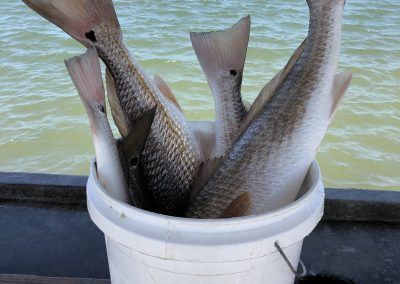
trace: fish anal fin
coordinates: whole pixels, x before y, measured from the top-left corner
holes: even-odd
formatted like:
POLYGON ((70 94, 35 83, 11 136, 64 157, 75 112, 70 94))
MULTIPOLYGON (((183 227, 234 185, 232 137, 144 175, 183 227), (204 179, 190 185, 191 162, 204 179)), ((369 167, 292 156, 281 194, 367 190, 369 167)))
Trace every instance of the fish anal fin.
POLYGON ((188 121, 189 127, 197 139, 199 143, 203 157, 203 161, 206 161, 213 157, 215 150, 216 137, 215 128, 215 123, 212 121, 188 121))
POLYGON ((288 62, 283 69, 278 72, 262 89, 260 93, 255 100, 248 111, 243 121, 241 129, 240 134, 246 129, 249 124, 260 111, 266 103, 270 100, 272 96, 281 85, 295 65, 299 59, 305 47, 306 39, 305 39, 292 55, 288 62))
POLYGON ((129 125, 126 119, 126 117, 120 103, 119 98, 118 98, 114 79, 107 67, 106 72, 106 84, 108 100, 111 108, 111 112, 115 123, 121 135, 124 137, 128 135, 129 129, 129 125))
POLYGON ((352 73, 350 72, 343 72, 336 74, 332 88, 331 92, 332 98, 332 107, 330 113, 330 122, 333 118, 333 117, 344 94, 348 88, 351 82, 352 78, 352 73))
POLYGON ((220 217, 223 218, 227 218, 240 217, 248 214, 250 210, 251 204, 251 196, 249 192, 244 192, 234 199, 227 207, 221 215, 220 217))
POLYGON ((221 164, 224 158, 225 157, 218 157, 216 158, 210 159, 205 162, 201 163, 194 184, 192 188, 190 200, 192 201, 199 192, 218 168, 221 164))
POLYGON ((114 8, 112 0, 98 0, 94 1, 86 0, 22 0, 25 4, 42 16, 59 27, 74 38, 87 47, 92 46, 96 41, 96 36, 93 30, 96 26, 103 22, 105 22, 115 28, 116 31, 120 32, 120 27, 114 8))
POLYGON ((202 68, 207 78, 207 80, 212 81, 213 76, 222 71, 233 76, 242 76, 249 38, 250 26, 250 15, 242 18, 239 22, 234 25, 229 29, 225 30, 208 32, 190 32, 190 36, 194 50, 202 68))
POLYGON ((137 120, 133 123, 131 125, 126 136, 121 138, 123 146, 123 151, 128 161, 129 164, 131 159, 135 157, 139 158, 141 155, 147 140, 156 112, 156 107, 147 111, 137 120))
POLYGON ((154 79, 153 79, 156 85, 161 92, 167 100, 168 100, 175 105, 178 109, 182 111, 182 110, 176 98, 173 94, 170 88, 162 77, 158 75, 154 75, 154 79))

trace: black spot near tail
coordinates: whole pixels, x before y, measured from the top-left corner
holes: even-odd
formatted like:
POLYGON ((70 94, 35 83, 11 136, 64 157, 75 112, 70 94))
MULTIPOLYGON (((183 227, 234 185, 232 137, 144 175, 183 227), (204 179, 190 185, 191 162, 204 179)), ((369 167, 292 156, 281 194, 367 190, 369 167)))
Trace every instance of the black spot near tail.
POLYGON ((101 112, 104 113, 105 113, 105 109, 103 105, 99 105, 98 107, 101 112))
POLYGON ((85 32, 85 37, 87 38, 94 43, 97 42, 96 35, 95 37, 95 32, 91 30, 92 31, 90 31, 86 33, 85 32))
POLYGON ((139 158, 137 157, 133 157, 129 162, 129 166, 131 167, 135 167, 138 166, 139 160, 139 158))
POLYGON ((231 71, 230 69, 230 74, 234 76, 238 75, 237 74, 237 71, 233 69, 231 71))

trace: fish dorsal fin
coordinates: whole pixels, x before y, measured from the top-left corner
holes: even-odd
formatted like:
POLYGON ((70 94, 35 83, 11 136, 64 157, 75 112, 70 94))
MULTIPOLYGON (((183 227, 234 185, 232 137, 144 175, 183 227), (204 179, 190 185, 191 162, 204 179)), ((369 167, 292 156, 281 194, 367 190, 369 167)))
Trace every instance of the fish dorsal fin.
POLYGON ((156 112, 156 108, 150 109, 152 110, 147 111, 137 120, 133 123, 129 129, 128 134, 122 138, 123 151, 130 164, 130 159, 135 157, 138 158, 140 157, 146 143, 156 112))
POLYGON ((335 113, 338 107, 339 103, 343 97, 344 94, 348 88, 350 84, 352 77, 352 73, 350 72, 343 72, 336 74, 332 88, 331 92, 333 103, 332 101, 332 106, 330 114, 330 121, 332 120, 335 113))
POLYGON ((210 159, 205 162, 201 163, 192 189, 191 194, 190 200, 193 201, 193 200, 209 179, 217 169, 223 161, 224 157, 218 157, 216 158, 210 159))
POLYGON ((287 76, 299 59, 305 47, 306 38, 296 50, 289 60, 285 67, 276 74, 271 81, 268 82, 263 88, 251 106, 244 119, 242 125, 239 135, 246 129, 249 124, 253 119, 260 111, 264 105, 265 105, 275 92, 281 85, 287 76))
POLYGON ((106 80, 107 94, 109 102, 111 108, 111 112, 115 123, 121 135, 124 137, 128 134, 129 129, 129 125, 125 117, 124 112, 119 101, 116 90, 115 81, 107 67, 106 72, 106 80))
POLYGON ((211 121, 189 121, 188 124, 190 129, 197 139, 199 143, 203 157, 203 161, 206 161, 213 157, 215 150, 215 142, 216 137, 215 130, 215 122, 211 121))
POLYGON ((175 105, 178 109, 182 111, 182 109, 179 104, 176 98, 173 94, 171 90, 165 81, 162 77, 158 75, 154 75, 154 79, 153 79, 156 85, 161 92, 164 96, 167 99, 175 105))
POLYGON ((238 75, 242 76, 249 38, 250 28, 250 16, 244 17, 229 29, 225 30, 208 32, 190 32, 191 41, 197 57, 202 68, 209 82, 211 82, 214 75, 221 71, 221 69, 226 69, 233 75, 238 75))
POLYGON ((223 218, 227 218, 240 217, 246 215, 250 211, 251 203, 251 196, 249 192, 244 192, 234 199, 227 207, 221 215, 220 217, 223 218))

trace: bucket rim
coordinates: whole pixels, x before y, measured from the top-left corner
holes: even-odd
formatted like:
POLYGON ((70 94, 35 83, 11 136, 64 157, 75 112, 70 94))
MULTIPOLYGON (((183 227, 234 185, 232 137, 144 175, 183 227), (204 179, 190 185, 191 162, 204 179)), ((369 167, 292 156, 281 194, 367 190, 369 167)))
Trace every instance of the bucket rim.
POLYGON ((112 197, 101 184, 98 179, 95 159, 91 162, 90 173, 88 183, 92 181, 97 189, 92 188, 89 190, 95 190, 103 197, 102 199, 109 204, 111 208, 128 217, 133 219, 142 220, 142 222, 149 221, 154 225, 158 223, 161 226, 166 226, 170 227, 171 225, 188 226, 198 229, 202 227, 209 229, 211 225, 217 227, 222 226, 226 228, 233 228, 247 224, 249 225, 269 220, 285 214, 289 211, 295 210, 302 206, 315 191, 319 189, 319 184, 321 181, 321 173, 320 168, 316 160, 312 162, 307 173, 314 173, 314 178, 305 193, 292 202, 282 207, 256 215, 250 215, 239 217, 211 219, 206 219, 179 217, 166 215, 145 210, 123 202, 112 197))

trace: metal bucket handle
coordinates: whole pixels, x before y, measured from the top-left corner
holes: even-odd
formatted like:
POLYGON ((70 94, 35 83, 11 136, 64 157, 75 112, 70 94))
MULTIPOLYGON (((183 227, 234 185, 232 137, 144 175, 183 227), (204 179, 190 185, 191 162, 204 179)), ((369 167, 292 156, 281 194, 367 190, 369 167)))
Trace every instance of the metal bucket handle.
POLYGON ((278 241, 274 241, 276 242, 274 244, 280 254, 288 266, 295 276, 299 278, 303 278, 307 273, 307 270, 302 260, 300 259, 299 258, 299 263, 300 263, 302 270, 300 274, 297 270, 297 269, 294 268, 285 254, 282 249, 279 245, 278 241))

